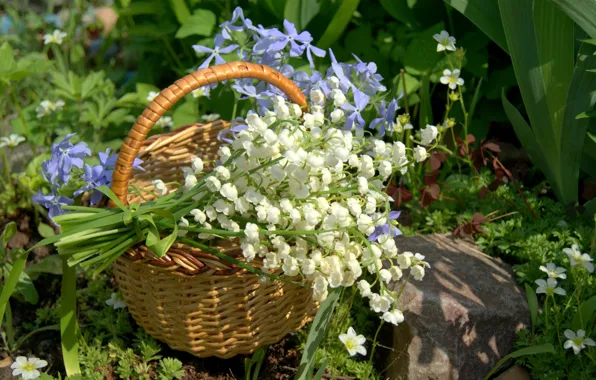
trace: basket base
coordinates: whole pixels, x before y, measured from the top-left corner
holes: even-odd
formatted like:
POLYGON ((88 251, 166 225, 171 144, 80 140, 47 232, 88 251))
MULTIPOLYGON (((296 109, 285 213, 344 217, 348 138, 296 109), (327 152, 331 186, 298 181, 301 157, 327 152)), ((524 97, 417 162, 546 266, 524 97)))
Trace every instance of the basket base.
POLYGON ((190 276, 185 276, 122 257, 113 264, 115 277, 125 302, 135 321, 146 330, 149 335, 167 344, 174 349, 188 352, 198 357, 217 357, 225 359, 241 354, 250 354, 260 347, 278 342, 289 333, 300 328, 312 319, 317 310, 317 304, 313 301, 311 288, 278 281, 262 282, 259 276, 244 271, 229 275, 217 275, 206 273, 190 276))

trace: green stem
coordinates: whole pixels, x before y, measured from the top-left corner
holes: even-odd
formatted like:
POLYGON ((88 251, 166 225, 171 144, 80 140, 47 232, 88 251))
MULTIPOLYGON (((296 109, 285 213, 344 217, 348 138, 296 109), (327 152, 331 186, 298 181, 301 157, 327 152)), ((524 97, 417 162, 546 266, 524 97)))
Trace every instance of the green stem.
POLYGON ((14 346, 14 331, 13 324, 12 311, 10 305, 10 301, 9 301, 6 306, 6 321, 5 328, 7 339, 7 346, 9 351, 13 351, 12 350, 14 346))
POLYGON ((378 335, 383 325, 384 321, 382 319, 381 322, 375 334, 371 351, 369 359, 369 364, 370 372, 366 375, 367 380, 372 373, 373 369, 373 365, 372 363, 376 347, 378 343, 377 341, 378 335))
POLYGON ((181 71, 181 72, 185 70, 183 63, 181 62, 176 53, 172 47, 169 41, 165 36, 162 40, 168 52, 169 53, 176 64, 181 71))

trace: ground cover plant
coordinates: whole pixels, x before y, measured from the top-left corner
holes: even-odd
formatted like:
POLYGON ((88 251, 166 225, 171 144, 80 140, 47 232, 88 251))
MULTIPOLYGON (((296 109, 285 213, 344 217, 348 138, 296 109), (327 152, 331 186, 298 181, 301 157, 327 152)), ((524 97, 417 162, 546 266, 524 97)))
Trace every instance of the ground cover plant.
POLYGON ((2 290, 0 305, 4 357, 13 359, 9 372, 22 378, 116 379, 249 378, 383 378, 392 345, 381 338, 390 326, 404 323, 398 296, 385 287, 391 281, 420 281, 431 272, 423 253, 400 252, 393 239, 397 235, 448 233, 463 239, 473 239, 483 251, 513 265, 517 281, 526 291, 532 324, 519 333, 514 360, 528 369, 534 378, 589 379, 596 375, 596 288, 593 259, 596 246, 592 147, 596 85, 594 39, 596 5, 588 1, 523 1, 519 14, 517 1, 479 2, 477 9, 465 1, 431 0, 405 1, 170 1, 165 4, 153 1, 75 2, 15 2, 0 6, 0 90, 5 101, 0 105, 1 149, 0 242, 2 290), (175 239, 213 253, 213 239, 239 239, 243 255, 233 262, 267 281, 291 278, 311 287, 322 312, 309 326, 250 356, 225 360, 199 359, 156 341, 134 322, 114 281, 109 265, 129 247, 142 242, 157 256, 163 256, 175 239), (249 78, 195 89, 158 120, 151 133, 156 135, 190 123, 232 119, 231 133, 219 135, 218 160, 195 158, 189 167, 179 167, 181 181, 154 179, 149 187, 128 190, 151 200, 128 208, 109 189, 117 163, 117 151, 136 118, 161 90, 191 71, 230 61, 246 61, 269 65, 296 82, 309 106, 301 109, 273 86, 249 78), (565 32, 552 36, 548 22, 562 23, 565 32), (118 222, 107 227, 95 223, 109 216, 118 222), (336 314, 332 321, 323 317, 325 310, 336 314), (109 199, 119 206, 106 210, 109 199))

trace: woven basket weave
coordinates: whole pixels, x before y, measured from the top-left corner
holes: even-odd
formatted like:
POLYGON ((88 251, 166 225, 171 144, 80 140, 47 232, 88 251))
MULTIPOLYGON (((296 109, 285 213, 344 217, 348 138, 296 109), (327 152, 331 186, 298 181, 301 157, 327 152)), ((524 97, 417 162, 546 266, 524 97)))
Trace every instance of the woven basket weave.
MULTIPOLYGON (((114 274, 124 299, 133 317, 150 335, 176 349, 189 352, 199 357, 216 357, 227 358, 240 354, 250 354, 261 346, 277 342, 290 332, 303 326, 317 312, 310 288, 279 281, 263 281, 257 276, 198 249, 176 242, 164 257, 156 258, 143 244, 134 248, 114 262, 114 274)), ((161 92, 148 106, 135 123, 119 154, 113 177, 112 191, 124 202, 143 201, 127 193, 129 184, 151 190, 151 180, 158 178, 165 182, 183 180, 180 166, 189 166, 191 158, 200 157, 204 160, 216 160, 219 143, 216 137, 221 130, 230 126, 229 122, 217 121, 206 124, 192 124, 166 134, 145 138, 156 121, 178 100, 195 89, 208 84, 236 78, 254 78, 264 80, 282 90, 291 101, 305 108, 306 100, 297 86, 278 72, 265 66, 241 62, 234 62, 215 66, 189 74, 161 92), (135 157, 142 157, 144 172, 132 172, 132 163, 135 157)), ((230 256, 243 260, 242 252, 234 242, 225 241, 218 249, 230 256)), ((260 268, 262 263, 257 258, 249 264, 260 268)))

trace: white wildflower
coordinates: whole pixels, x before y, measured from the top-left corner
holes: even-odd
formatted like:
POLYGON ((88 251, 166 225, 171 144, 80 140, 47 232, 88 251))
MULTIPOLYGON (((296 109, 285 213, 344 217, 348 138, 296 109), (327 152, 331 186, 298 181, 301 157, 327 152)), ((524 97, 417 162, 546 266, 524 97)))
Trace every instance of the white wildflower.
POLYGON ((16 147, 26 140, 25 137, 20 136, 16 134, 11 134, 7 137, 1 137, 0 140, 0 148, 6 147, 10 148, 14 148, 16 147))
POLYGON ((547 274, 549 278, 555 279, 559 278, 564 279, 566 279, 565 269, 561 267, 557 267, 554 263, 551 262, 546 264, 546 266, 540 266, 539 269, 547 274))
POLYGON ((571 267, 575 267, 577 266, 585 268, 591 274, 594 270, 594 266, 592 262, 592 258, 586 253, 581 253, 578 246, 574 244, 571 248, 566 248, 562 250, 566 253, 570 260, 571 267))
POLYGON ((460 77, 460 71, 459 69, 455 69, 452 71, 446 68, 443 72, 443 76, 440 77, 440 82, 443 84, 448 85, 449 89, 455 90, 458 86, 462 86, 464 83, 464 79, 460 77))
POLYGON ((364 344, 366 340, 363 335, 358 335, 352 327, 350 327, 347 333, 339 335, 339 339, 345 346, 351 356, 355 356, 356 354, 365 355, 367 352, 364 344))
POLYGON ((585 335, 586 335, 585 331, 580 329, 576 333, 569 329, 566 329, 564 332, 565 337, 568 339, 563 346, 566 349, 572 349, 577 356, 586 346, 596 346, 596 342, 590 338, 586 338, 585 335))
POLYGON ((118 309, 127 307, 126 306, 126 305, 121 297, 119 293, 115 293, 113 292, 108 300, 105 301, 106 304, 113 307, 113 309, 118 309))
POLYGON ((44 367, 48 365, 47 361, 38 358, 32 357, 28 358, 23 356, 18 356, 15 361, 11 366, 12 372, 12 376, 18 376, 20 375, 22 379, 27 380, 31 380, 36 379, 41 376, 39 369, 44 367))
POLYGON ((60 30, 56 29, 50 34, 45 34, 43 37, 44 41, 44 45, 55 44, 60 45, 64 42, 63 41, 65 37, 66 39, 67 33, 63 32, 60 30))
POLYGON ((456 50, 455 43, 456 43, 456 39, 454 37, 450 36, 448 32, 444 30, 437 34, 433 35, 433 37, 438 43, 437 48, 437 52, 446 51, 444 50, 454 51, 456 50))
POLYGON ((548 278, 546 281, 542 279, 536 280, 535 283, 539 286, 536 290, 536 294, 546 294, 554 297, 554 294, 558 294, 564 296, 566 295, 566 291, 563 289, 557 286, 557 281, 552 278, 548 278))

